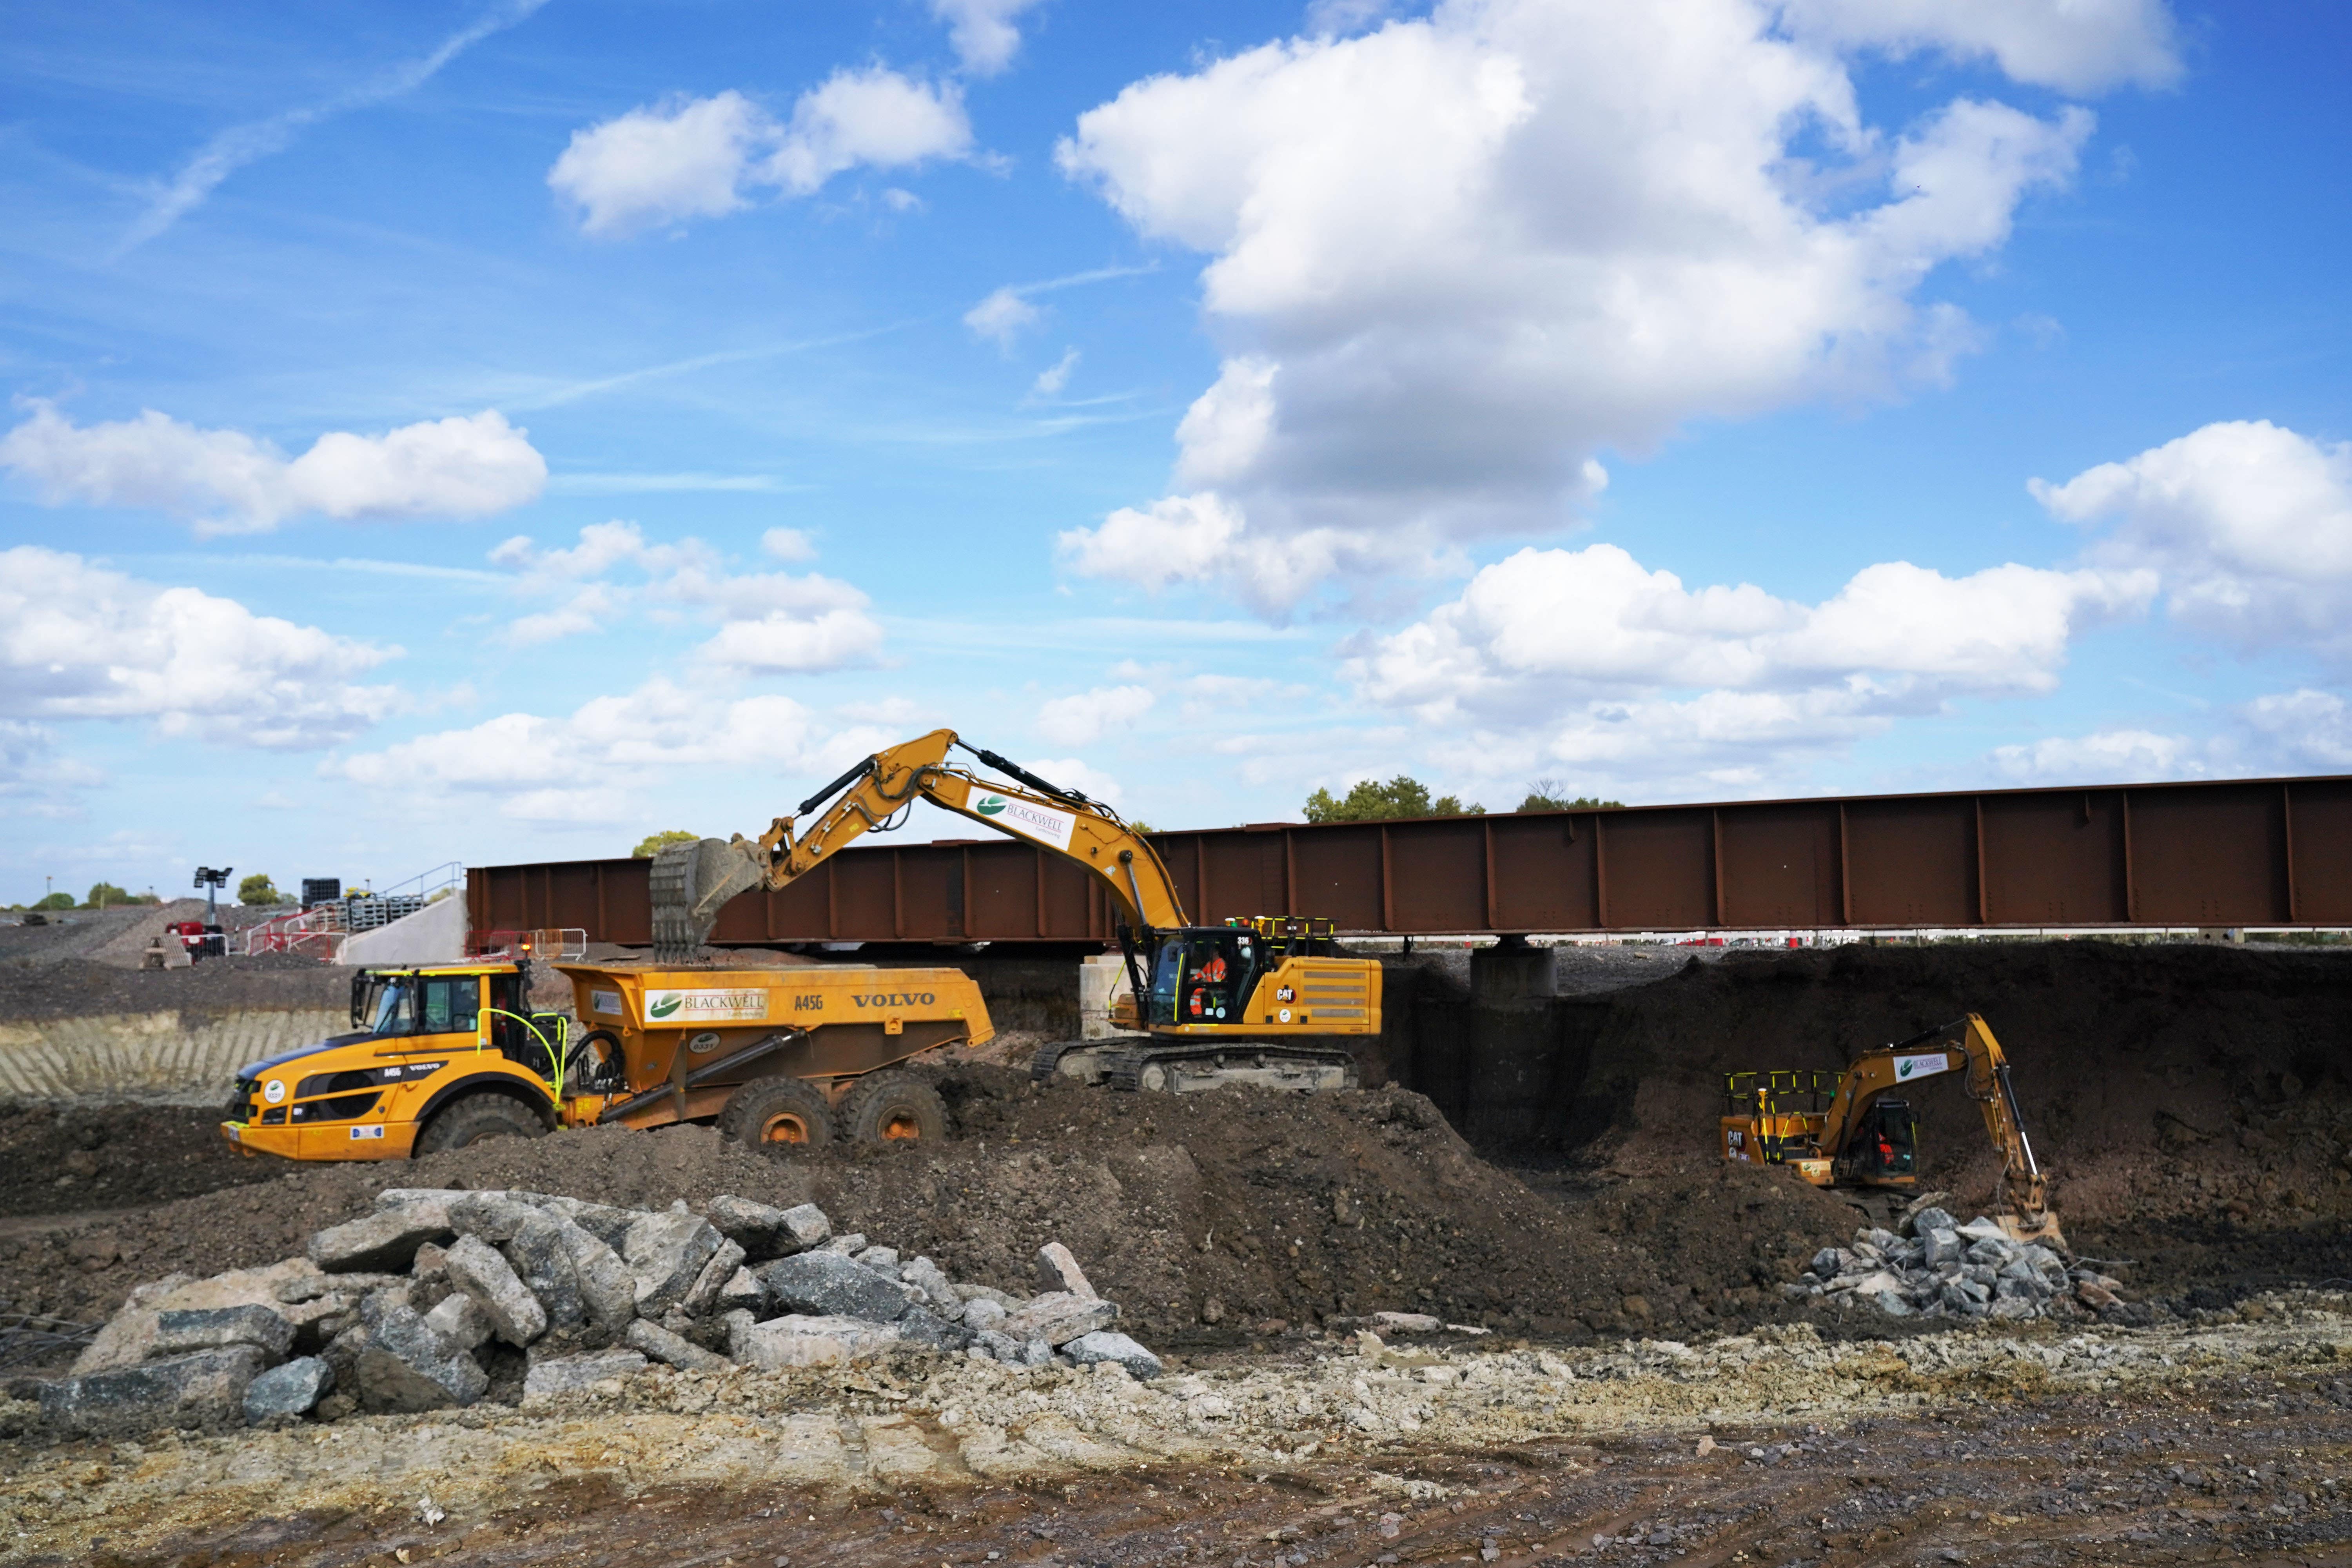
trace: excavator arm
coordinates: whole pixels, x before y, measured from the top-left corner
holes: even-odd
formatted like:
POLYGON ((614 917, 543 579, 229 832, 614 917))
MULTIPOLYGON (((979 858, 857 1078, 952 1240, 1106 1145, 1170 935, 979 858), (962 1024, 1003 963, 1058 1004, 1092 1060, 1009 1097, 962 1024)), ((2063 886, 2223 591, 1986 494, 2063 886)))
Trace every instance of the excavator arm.
POLYGON ((2020 1114, 2005 1054, 1981 1016, 1973 1015, 1864 1055, 1850 1067, 1830 1109, 1819 1141, 1823 1151, 1843 1164, 1853 1157, 1852 1143, 1881 1098, 1907 1084, 1948 1072, 1965 1072, 1965 1092, 1979 1104, 1989 1136, 2003 1161, 2003 1191, 2012 1213, 2000 1218, 2020 1240, 2059 1239, 2057 1225, 2048 1207, 2047 1179, 2040 1167, 2020 1114))
POLYGON ((689 961, 703 943, 726 902, 757 886, 780 890, 866 833, 886 829, 919 796, 944 809, 1054 851, 1100 877, 1135 935, 1184 926, 1184 911, 1171 876, 1152 847, 1107 806, 1076 791, 1060 788, 992 752, 967 747, 952 731, 941 729, 870 756, 801 804, 794 816, 780 817, 755 841, 706 839, 657 854, 650 874, 656 958, 666 962, 689 961), (986 766, 1020 781, 1019 786, 993 783, 947 761, 951 749, 961 747, 986 766), (824 807, 803 830, 799 821, 824 807))

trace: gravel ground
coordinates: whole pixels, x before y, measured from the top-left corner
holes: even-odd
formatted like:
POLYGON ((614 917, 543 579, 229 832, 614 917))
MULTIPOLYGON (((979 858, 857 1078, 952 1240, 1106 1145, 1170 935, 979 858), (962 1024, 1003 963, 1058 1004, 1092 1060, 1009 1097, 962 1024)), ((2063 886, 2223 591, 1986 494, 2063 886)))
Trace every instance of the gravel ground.
POLYGON ((1152 1385, 1092 1371, 1027 1373, 909 1357, 885 1365, 776 1373, 642 1373, 615 1393, 538 1408, 375 1418, 233 1436, 0 1449, 0 1524, 24 1563, 353 1565, 444 1559, 479 1564, 777 1564, 792 1568, 1099 1568, 1146 1562, 1242 1568, 1388 1568, 1388 1564, 1958 1563, 2341 1562, 2352 1555, 2352 1513, 2342 1495, 2352 1441, 2352 1327, 2344 1299, 2304 1296, 2161 1332, 1949 1332, 1891 1345, 1828 1346, 1801 1330, 1693 1347, 1654 1342, 1559 1353, 1461 1342, 1420 1349, 1301 1342, 1286 1355, 1181 1364, 1152 1385))

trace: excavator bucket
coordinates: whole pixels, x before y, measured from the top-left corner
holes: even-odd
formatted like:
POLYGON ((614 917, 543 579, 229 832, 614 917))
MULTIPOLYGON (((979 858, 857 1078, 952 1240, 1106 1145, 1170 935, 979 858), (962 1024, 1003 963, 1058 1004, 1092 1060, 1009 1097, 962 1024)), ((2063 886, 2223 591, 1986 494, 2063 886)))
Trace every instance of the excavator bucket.
POLYGON ((765 879, 758 847, 739 837, 730 841, 709 838, 663 848, 655 855, 649 875, 655 957, 658 963, 690 963, 697 959, 725 904, 765 879))
POLYGON ((2044 1210, 2038 1214, 2000 1213, 1994 1220, 2011 1239, 2021 1244, 2038 1243, 2063 1253, 2070 1251, 2054 1213, 2044 1210))

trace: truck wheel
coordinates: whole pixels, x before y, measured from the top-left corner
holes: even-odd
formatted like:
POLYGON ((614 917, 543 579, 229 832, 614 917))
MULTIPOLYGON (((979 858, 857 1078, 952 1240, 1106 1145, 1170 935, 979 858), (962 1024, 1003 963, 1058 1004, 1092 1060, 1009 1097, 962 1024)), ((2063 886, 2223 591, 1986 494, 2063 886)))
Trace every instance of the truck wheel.
POLYGON ((943 1100, 932 1087, 912 1074, 896 1071, 873 1072, 858 1079, 844 1104, 843 1116, 847 1137, 860 1143, 938 1142, 947 1137, 947 1112, 943 1100))
POLYGON ((817 1086, 797 1078, 779 1077, 751 1080, 738 1088, 726 1102, 718 1123, 723 1137, 779 1154, 793 1147, 830 1143, 834 1135, 834 1118, 828 1100, 817 1086))
POLYGON ((413 1147, 413 1154, 420 1155, 464 1148, 489 1138, 512 1136, 532 1138, 543 1135, 547 1129, 535 1112, 506 1094, 482 1091, 464 1098, 442 1109, 423 1130, 413 1147))

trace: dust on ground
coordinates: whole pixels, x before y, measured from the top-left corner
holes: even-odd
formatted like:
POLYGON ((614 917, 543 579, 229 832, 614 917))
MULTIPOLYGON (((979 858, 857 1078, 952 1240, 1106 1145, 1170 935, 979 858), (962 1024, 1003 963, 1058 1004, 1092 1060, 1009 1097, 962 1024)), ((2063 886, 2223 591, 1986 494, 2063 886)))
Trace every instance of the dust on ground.
POLYGON ((520 1410, 491 1406, 217 1436, 0 1447, 0 1553, 25 1563, 344 1564, 452 1559, 478 1563, 785 1563, 788 1568, 1191 1562, 1267 1568, 1433 1563, 1813 1563, 2337 1561, 2352 1542, 2344 1467, 2352 1445, 2352 1324, 2344 1298, 2299 1295, 2159 1331, 1958 1329, 1891 1344, 1832 1344, 1803 1325, 1695 1345, 1648 1340, 1586 1351, 1307 1341, 1273 1362, 1198 1361, 1145 1385, 1114 1370, 1036 1372, 912 1358, 854 1369, 697 1374, 656 1368, 602 1392, 520 1410))

